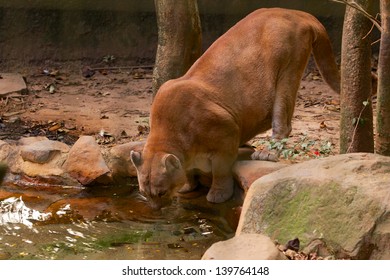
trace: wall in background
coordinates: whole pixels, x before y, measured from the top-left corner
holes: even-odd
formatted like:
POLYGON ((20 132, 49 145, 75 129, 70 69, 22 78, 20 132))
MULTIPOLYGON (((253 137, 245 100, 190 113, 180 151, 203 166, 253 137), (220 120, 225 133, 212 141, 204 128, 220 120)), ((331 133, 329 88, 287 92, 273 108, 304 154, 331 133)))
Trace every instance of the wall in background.
MULTIPOLYGON (((157 36, 157 30, 153 0, 64 0, 60 1, 44 0, 0 0, 0 68, 6 64, 34 63, 48 60, 59 61, 85 60, 91 62, 100 62, 105 55, 114 55, 118 60, 129 61, 136 63, 153 62, 156 50, 157 36)), ((222 0, 217 1, 198 0, 202 23, 204 48, 208 47, 212 42, 243 17, 255 9, 263 7, 283 7, 304 10, 317 16, 326 27, 334 45, 335 51, 339 53, 343 17, 344 13, 344 6, 327 0, 308 1, 304 0, 222 0)))

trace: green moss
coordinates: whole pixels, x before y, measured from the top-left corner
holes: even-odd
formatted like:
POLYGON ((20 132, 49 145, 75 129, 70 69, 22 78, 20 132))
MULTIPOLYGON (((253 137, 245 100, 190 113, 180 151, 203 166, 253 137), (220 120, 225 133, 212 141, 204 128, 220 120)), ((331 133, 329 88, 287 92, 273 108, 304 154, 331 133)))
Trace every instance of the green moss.
POLYGON ((303 245, 314 238, 324 238, 338 242, 343 242, 351 240, 351 246, 356 239, 360 237, 371 227, 370 221, 375 221, 380 212, 377 206, 363 199, 363 194, 358 193, 357 187, 344 188, 335 182, 331 182, 320 185, 302 181, 297 182, 287 180, 276 185, 262 202, 264 205, 260 223, 261 223, 267 235, 271 236, 282 243, 298 237, 303 245))

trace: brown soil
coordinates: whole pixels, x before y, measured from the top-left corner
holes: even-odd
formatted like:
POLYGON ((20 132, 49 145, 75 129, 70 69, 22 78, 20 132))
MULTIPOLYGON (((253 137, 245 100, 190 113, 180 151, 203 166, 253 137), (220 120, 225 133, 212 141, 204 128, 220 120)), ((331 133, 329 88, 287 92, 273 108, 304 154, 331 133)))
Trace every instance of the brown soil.
MULTIPOLYGON (((41 135, 72 144, 79 135, 94 135, 101 140, 102 144, 112 145, 146 137, 148 126, 149 109, 152 101, 151 79, 152 75, 151 69, 137 68, 131 69, 98 71, 90 78, 82 77, 82 65, 73 63, 47 67, 30 67, 19 71, 25 76, 29 94, 0 99, 0 139, 16 139, 21 136, 32 136, 41 135)), ((321 79, 319 75, 312 71, 303 80, 299 91, 295 113, 293 120, 293 129, 289 142, 289 149, 302 152, 302 142, 312 141, 308 148, 296 157, 298 158, 319 156, 323 150, 322 144, 329 142, 332 144, 331 151, 327 150, 326 154, 338 153, 339 121, 339 98, 321 79), (302 141, 303 135, 307 135, 306 139, 302 141)), ((269 131, 256 137, 252 144, 261 147, 265 145, 262 140, 267 140, 272 133, 269 131)))

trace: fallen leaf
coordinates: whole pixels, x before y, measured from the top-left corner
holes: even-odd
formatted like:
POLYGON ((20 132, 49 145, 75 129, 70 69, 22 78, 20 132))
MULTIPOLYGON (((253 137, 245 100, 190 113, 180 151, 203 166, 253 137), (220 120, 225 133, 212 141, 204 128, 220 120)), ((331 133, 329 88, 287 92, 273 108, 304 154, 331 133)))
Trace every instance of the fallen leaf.
POLYGON ((55 131, 61 128, 62 127, 61 124, 58 123, 50 127, 49 128, 48 130, 51 131, 49 132, 55 131))
POLYGON ((54 94, 54 93, 56 90, 55 86, 52 84, 50 84, 49 89, 50 94, 54 94))
POLYGON ((300 244, 300 240, 297 238, 296 238, 292 240, 289 240, 286 244, 287 251, 289 249, 293 250, 297 252, 299 251, 300 244))

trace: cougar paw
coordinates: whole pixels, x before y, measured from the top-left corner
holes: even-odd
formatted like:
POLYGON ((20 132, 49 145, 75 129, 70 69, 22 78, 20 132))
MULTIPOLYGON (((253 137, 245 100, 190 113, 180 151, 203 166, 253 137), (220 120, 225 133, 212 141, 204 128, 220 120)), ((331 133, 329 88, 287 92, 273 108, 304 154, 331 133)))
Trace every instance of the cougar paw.
POLYGON ((230 187, 228 188, 223 189, 211 188, 209 191, 206 198, 207 198, 207 201, 214 203, 221 203, 226 201, 233 196, 233 187, 230 187))
POLYGON ((185 183, 187 184, 184 184, 182 188, 177 191, 182 194, 188 193, 192 191, 196 188, 196 185, 190 185, 189 183, 185 183))
POLYGON ((251 159, 254 160, 268 161, 277 162, 279 159, 279 155, 277 152, 265 150, 260 150, 262 151, 258 151, 254 152, 251 156, 251 159))

